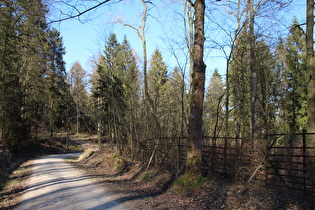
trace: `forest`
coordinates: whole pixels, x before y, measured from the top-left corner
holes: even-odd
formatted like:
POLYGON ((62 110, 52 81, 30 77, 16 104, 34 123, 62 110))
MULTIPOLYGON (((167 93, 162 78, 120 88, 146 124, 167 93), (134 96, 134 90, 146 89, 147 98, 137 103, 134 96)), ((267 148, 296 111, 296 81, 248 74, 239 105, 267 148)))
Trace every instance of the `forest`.
MULTIPOLYGON (((276 1, 260 0, 225 0, 217 1, 192 0, 175 1, 180 6, 183 28, 185 60, 178 59, 174 48, 169 48, 178 64, 172 70, 165 61, 162 52, 157 48, 152 55, 147 55, 147 40, 146 35, 147 19, 150 15, 150 8, 155 7, 154 2, 142 0, 143 12, 141 16, 142 25, 137 28, 122 22, 117 23, 134 29, 142 44, 141 60, 135 53, 127 35, 120 42, 115 33, 111 33, 106 39, 102 52, 95 61, 93 73, 88 74, 78 60, 68 71, 64 59, 66 51, 61 33, 46 18, 49 8, 48 1, 5 0, 0 3, 0 145, 13 148, 31 139, 37 139, 40 134, 46 132, 53 136, 55 132, 68 133, 82 133, 97 134, 100 147, 104 142, 117 146, 120 153, 139 159, 144 157, 144 153, 150 151, 145 161, 155 163, 163 163, 170 150, 158 154, 158 146, 162 142, 170 147, 174 143, 172 139, 185 139, 186 153, 185 173, 188 179, 196 180, 201 174, 202 145, 207 144, 207 139, 235 138, 257 139, 273 134, 290 134, 307 132, 306 147, 314 148, 315 143, 314 139, 315 127, 315 80, 313 40, 314 14, 314 1, 307 0, 306 9, 306 24, 292 17, 291 25, 286 25, 288 32, 283 36, 279 34, 272 36, 264 30, 260 30, 260 24, 268 22, 279 13, 290 7, 291 0, 276 1), (211 40, 211 34, 204 31, 205 21, 222 30, 229 44, 214 43, 215 47, 224 51, 226 60, 226 70, 223 76, 216 69, 210 77, 205 79, 206 70, 212 67, 205 65, 204 56, 207 50, 204 45, 206 40, 211 40), (217 22, 211 14, 211 8, 222 6, 221 14, 233 22, 232 26, 217 22)), ((77 14, 69 14, 67 18, 77 18, 86 12, 92 12, 92 7, 83 12, 76 9, 77 14)), ((105 5, 113 1, 96 1, 99 6, 105 5)))

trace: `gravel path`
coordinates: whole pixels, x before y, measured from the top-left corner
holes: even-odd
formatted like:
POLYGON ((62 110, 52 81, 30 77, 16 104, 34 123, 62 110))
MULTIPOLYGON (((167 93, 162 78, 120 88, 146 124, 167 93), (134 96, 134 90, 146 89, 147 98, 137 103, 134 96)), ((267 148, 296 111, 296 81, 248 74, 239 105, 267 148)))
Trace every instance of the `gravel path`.
POLYGON ((38 159, 32 160, 32 174, 28 182, 28 188, 22 197, 22 201, 18 208, 19 209, 61 209, 94 209, 126 209, 122 204, 118 202, 118 199, 109 194, 103 187, 95 181, 87 177, 64 160, 66 158, 78 157, 81 153, 74 153, 70 154, 59 154, 46 156, 38 159))

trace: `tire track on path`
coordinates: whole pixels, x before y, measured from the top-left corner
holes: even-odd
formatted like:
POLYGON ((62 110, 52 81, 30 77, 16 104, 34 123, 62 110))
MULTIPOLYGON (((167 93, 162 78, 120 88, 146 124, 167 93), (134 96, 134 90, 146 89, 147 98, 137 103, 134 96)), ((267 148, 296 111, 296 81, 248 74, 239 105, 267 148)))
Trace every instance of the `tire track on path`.
POLYGON ((39 209, 91 209, 95 210, 100 209, 121 209, 119 210, 127 209, 119 202, 119 198, 115 197, 105 190, 103 186, 99 184, 94 180, 86 176, 80 171, 76 169, 63 159, 70 158, 79 157, 81 153, 70 153, 68 154, 61 154, 44 156, 38 159, 32 160, 32 174, 28 182, 28 187, 22 197, 22 202, 17 208, 21 210, 30 209, 34 210, 39 209))

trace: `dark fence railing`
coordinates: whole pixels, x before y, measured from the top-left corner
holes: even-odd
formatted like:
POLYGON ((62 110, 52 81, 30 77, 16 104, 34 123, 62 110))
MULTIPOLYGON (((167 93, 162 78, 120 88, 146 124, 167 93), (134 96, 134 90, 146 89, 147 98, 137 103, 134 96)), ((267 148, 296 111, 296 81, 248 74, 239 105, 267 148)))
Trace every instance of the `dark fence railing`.
MULTIPOLYGON (((315 136, 315 134, 309 134, 304 132, 293 134, 273 134, 267 135, 263 138, 257 138, 217 137, 204 137, 202 144, 202 172, 204 176, 220 176, 231 179, 237 182, 247 182, 261 184, 266 184, 270 186, 275 186, 306 191, 315 191, 315 161, 315 148, 306 146, 306 139, 309 136, 315 136)), ((142 151, 141 159, 157 166, 172 168, 180 174, 184 172, 185 167, 187 138, 182 137, 178 138, 158 138, 147 140, 142 151)))

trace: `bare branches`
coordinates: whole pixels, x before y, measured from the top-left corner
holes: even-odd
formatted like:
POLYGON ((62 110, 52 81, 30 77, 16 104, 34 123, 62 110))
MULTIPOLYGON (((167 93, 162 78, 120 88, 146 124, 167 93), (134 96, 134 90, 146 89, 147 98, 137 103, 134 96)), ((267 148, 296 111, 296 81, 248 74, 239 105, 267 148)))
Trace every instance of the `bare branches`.
MULTIPOLYGON (((67 16, 69 17, 58 19, 59 20, 54 20, 50 22, 49 23, 49 24, 53 23, 60 22, 75 18, 79 17, 103 5, 107 3, 112 0, 107 0, 103 1, 94 6, 91 7, 81 12, 80 11, 79 9, 72 5, 66 4, 71 7, 78 12, 76 13, 78 14, 72 15, 67 16)), ((120 1, 122 0, 118 0, 120 1)))

